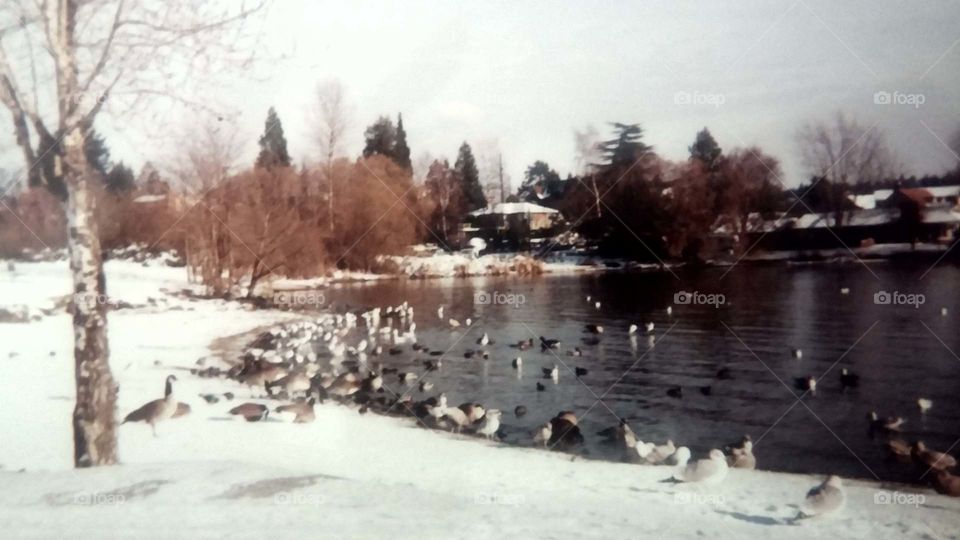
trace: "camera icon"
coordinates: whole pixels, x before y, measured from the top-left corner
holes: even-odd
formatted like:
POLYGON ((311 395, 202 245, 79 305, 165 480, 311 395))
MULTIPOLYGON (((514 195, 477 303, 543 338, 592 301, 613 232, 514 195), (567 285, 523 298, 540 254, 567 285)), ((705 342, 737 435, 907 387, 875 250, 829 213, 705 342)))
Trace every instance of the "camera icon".
POLYGON ((889 292, 885 291, 879 291, 874 294, 874 303, 878 305, 890 305, 892 301, 892 296, 889 292))
POLYGON ((890 492, 884 491, 879 491, 874 494, 874 503, 880 505, 887 505, 892 504, 892 496, 890 492))
POLYGON ((684 291, 680 291, 674 294, 674 303, 680 305, 689 305, 692 299, 692 295, 688 292, 684 291))
POLYGON ((489 305, 491 302, 491 295, 484 291, 479 291, 474 293, 474 305, 489 305))
POLYGON ((885 91, 879 91, 874 93, 874 103, 878 105, 886 105, 892 103, 892 97, 890 93, 885 91))

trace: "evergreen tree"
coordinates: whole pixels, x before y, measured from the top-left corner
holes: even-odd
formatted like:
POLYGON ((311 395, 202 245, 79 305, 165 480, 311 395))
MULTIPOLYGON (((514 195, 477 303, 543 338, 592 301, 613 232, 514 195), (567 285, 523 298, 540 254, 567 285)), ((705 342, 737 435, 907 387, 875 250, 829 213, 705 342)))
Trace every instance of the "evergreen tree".
MULTIPOLYGON (((394 150, 397 142, 397 131, 389 118, 385 116, 380 116, 376 122, 365 129, 365 146, 362 153, 363 157, 370 157, 374 155, 381 155, 395 160, 394 150)), ((409 162, 409 149, 407 157, 409 162)))
POLYGON ((98 174, 101 179, 105 179, 110 166, 110 152, 106 145, 104 138, 92 128, 86 135, 84 143, 84 152, 88 162, 92 169, 98 174))
POLYGON ((534 202, 545 199, 560 196, 562 193, 562 181, 558 173, 554 170, 544 161, 538 160, 527 168, 524 175, 524 181, 519 190, 520 198, 524 200, 534 202))
POLYGON ((409 171, 413 169, 410 157, 410 149, 406 140, 406 133, 403 126, 402 114, 398 114, 398 119, 396 131, 395 141, 392 154, 394 161, 402 168, 409 171))
POLYGON ((459 149, 457 158, 454 168, 461 185, 461 192, 463 196, 467 212, 486 207, 487 202, 479 179, 479 173, 477 165, 470 146, 464 142, 459 149))
POLYGON ((113 166, 104 178, 107 189, 114 193, 118 193, 127 192, 133 189, 135 185, 134 174, 131 168, 120 162, 113 166))
POLYGON ((277 167, 287 167, 291 165, 291 159, 287 148, 287 144, 284 134, 281 122, 274 108, 272 106, 268 111, 263 135, 259 139, 259 144, 261 149, 256 161, 256 167, 260 168, 271 169, 277 167))
POLYGON ((639 124, 612 123, 614 130, 614 138, 604 142, 600 145, 606 165, 612 167, 630 166, 646 152, 653 148, 642 142, 643 131, 639 124))
POLYGON ((721 149, 706 127, 697 134, 693 145, 689 147, 690 156, 692 160, 698 160, 705 166, 706 170, 711 172, 716 171, 720 164, 720 160, 722 153, 721 149))

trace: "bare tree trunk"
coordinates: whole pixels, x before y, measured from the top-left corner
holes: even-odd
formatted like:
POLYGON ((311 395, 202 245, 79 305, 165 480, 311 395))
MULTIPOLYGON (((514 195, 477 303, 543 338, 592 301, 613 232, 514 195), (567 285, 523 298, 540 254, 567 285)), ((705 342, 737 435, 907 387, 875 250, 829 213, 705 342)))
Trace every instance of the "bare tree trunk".
POLYGON ((109 365, 106 329, 106 303, 97 301, 106 292, 98 228, 95 218, 95 201, 89 182, 91 178, 89 167, 83 151, 84 135, 80 127, 74 127, 64 139, 65 155, 65 179, 69 188, 66 212, 68 221, 68 248, 75 295, 73 317, 76 399, 73 417, 74 441, 74 463, 76 467, 110 465, 117 462, 117 448, 114 418, 117 390, 109 365))

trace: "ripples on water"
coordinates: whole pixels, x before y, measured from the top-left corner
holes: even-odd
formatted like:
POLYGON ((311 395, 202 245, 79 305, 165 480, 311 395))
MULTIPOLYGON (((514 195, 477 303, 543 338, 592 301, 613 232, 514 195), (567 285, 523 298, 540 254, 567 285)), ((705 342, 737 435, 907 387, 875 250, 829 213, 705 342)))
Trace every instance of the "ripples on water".
MULTIPOLYGON (((394 305, 406 300, 415 308, 418 341, 433 350, 446 350, 442 370, 422 376, 436 385, 429 395, 445 391, 452 405, 472 400, 504 411, 506 441, 528 444, 528 432, 563 409, 577 412, 590 455, 612 457, 593 433, 627 417, 640 438, 663 443, 668 437, 698 453, 733 442, 746 433, 754 437, 758 468, 915 482, 924 471, 889 460, 881 437, 870 438, 866 416, 873 408, 882 416, 898 414, 908 419, 903 437, 910 442, 920 439, 943 452, 960 438, 960 366, 958 333, 960 270, 950 265, 936 268, 924 276, 927 266, 874 265, 745 267, 676 273, 618 273, 526 278, 478 278, 451 280, 395 281, 337 287, 327 291, 328 308, 339 309, 394 305), (880 290, 925 294, 927 303, 919 307, 876 305, 872 296, 880 290), (680 290, 725 294, 724 306, 674 305, 674 294, 680 290), (521 352, 509 345, 540 336, 562 339, 563 347, 555 355, 536 348, 521 352), (523 294, 523 305, 476 305, 476 293, 523 294), (820 378, 816 394, 798 401, 793 379, 809 375, 820 378), (489 360, 463 358, 485 331, 490 335, 489 360), (859 388, 842 392, 839 380, 842 366, 861 375, 859 388), (473 319, 473 326, 452 331, 435 313, 439 305, 445 306, 444 318, 473 319), (602 324, 606 329, 598 345, 586 345, 584 323, 602 324), (630 340, 627 328, 655 322, 655 347, 645 335, 630 340), (541 368, 560 365, 559 385, 542 379, 541 368), (922 417, 915 402, 919 396, 934 400, 934 407, 922 417), (667 397, 667 389, 678 385, 684 390, 682 399, 667 397), (510 361, 519 354, 524 360, 520 377, 510 361), (517 404, 526 406, 529 412, 520 419, 512 414, 517 404), (716 380, 721 367, 730 369, 731 380, 716 380), (578 381, 573 374, 575 365, 590 371, 578 381), (790 356, 792 346, 804 350, 801 361, 790 356), (581 358, 566 355, 576 345, 584 351, 581 358), (701 395, 700 387, 711 385, 712 395, 701 395), (546 383, 546 392, 535 390, 537 380, 546 383)), ((422 373, 424 356, 404 347, 407 354, 381 357, 385 365, 422 373)), ((411 388, 414 398, 427 397, 411 388)), ((386 379, 398 391, 396 380, 386 379)))

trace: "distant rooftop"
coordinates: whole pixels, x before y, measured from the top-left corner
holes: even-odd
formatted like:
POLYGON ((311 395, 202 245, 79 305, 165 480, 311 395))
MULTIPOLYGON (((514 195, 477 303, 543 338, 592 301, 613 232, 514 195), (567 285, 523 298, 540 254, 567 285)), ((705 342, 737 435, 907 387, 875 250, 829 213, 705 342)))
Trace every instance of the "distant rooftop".
POLYGON ((515 202, 513 203, 499 203, 495 204, 491 207, 481 209, 471 212, 470 215, 476 216, 488 214, 500 214, 504 215, 513 214, 549 214, 558 213, 557 210, 547 207, 527 202, 515 202))

